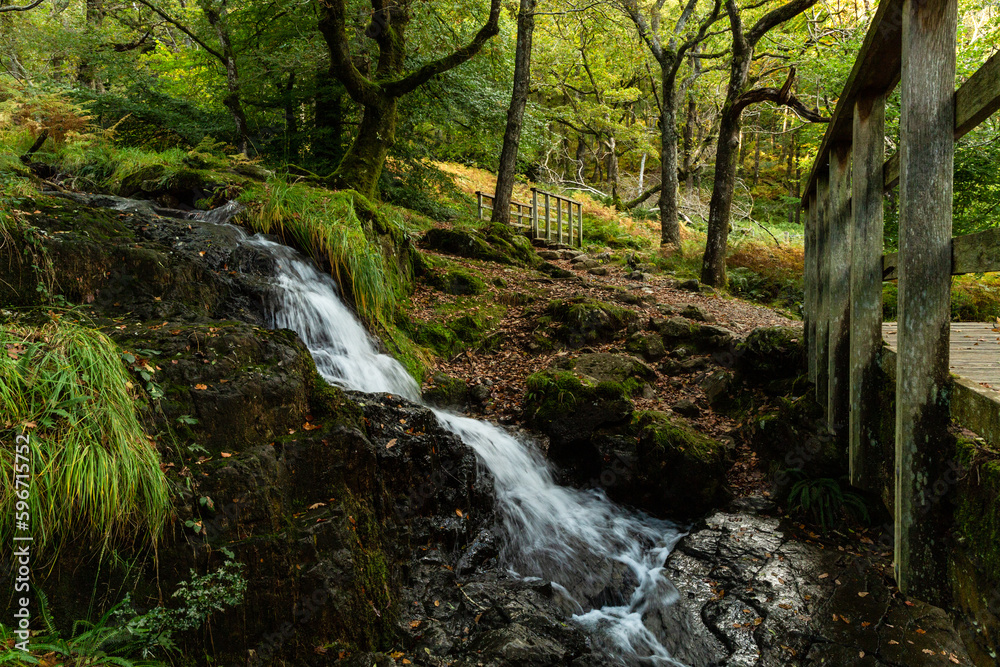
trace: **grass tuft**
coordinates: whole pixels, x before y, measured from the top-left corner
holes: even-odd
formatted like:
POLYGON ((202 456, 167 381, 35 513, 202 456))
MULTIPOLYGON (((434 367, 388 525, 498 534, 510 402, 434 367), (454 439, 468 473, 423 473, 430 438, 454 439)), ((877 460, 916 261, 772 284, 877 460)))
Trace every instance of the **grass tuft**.
POLYGON ((118 347, 102 333, 70 323, 52 323, 39 328, 4 325, 0 330, 0 438, 6 445, 0 449, 0 509, 0 539, 9 543, 13 533, 17 499, 14 483, 14 441, 18 433, 29 433, 32 477, 28 501, 33 535, 39 548, 58 547, 59 541, 81 531, 95 531, 107 541, 126 541, 145 530, 156 540, 172 510, 167 484, 156 449, 139 422, 134 408, 137 397, 118 347))

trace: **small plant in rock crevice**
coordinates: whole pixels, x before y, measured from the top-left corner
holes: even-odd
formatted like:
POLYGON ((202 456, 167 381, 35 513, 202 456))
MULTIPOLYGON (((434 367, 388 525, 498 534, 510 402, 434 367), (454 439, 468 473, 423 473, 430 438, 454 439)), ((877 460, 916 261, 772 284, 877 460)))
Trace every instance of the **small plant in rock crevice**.
POLYGON ((841 480, 830 478, 805 478, 798 469, 789 471, 793 479, 797 478, 789 490, 787 504, 790 513, 797 515, 821 528, 825 533, 850 520, 868 523, 870 518, 866 503, 860 495, 845 488, 846 484, 841 480))

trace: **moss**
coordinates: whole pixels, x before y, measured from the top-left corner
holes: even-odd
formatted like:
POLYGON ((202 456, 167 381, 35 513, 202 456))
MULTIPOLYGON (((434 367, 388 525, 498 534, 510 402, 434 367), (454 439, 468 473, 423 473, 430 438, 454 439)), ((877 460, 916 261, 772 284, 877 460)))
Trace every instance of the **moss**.
POLYGON ((457 295, 478 295, 486 291, 486 283, 479 277, 467 271, 459 269, 453 269, 444 271, 432 271, 427 274, 426 282, 433 287, 448 294, 457 295))
POLYGON ((1000 573, 1000 455, 990 452, 973 442, 959 440, 957 447, 957 457, 960 464, 969 471, 964 487, 959 495, 955 515, 958 531, 967 541, 969 553, 989 572, 1000 573))
POLYGON ((563 417, 571 409, 578 405, 588 403, 621 401, 628 403, 631 395, 640 385, 635 379, 629 378, 621 382, 607 380, 598 382, 586 376, 581 376, 569 371, 559 370, 545 370, 533 374, 526 379, 527 390, 524 406, 526 412, 533 421, 543 422, 563 417))
POLYGON ((796 377, 805 371, 805 351, 801 329, 790 327, 760 327, 751 332, 736 348, 737 368, 748 379, 772 381, 796 377))
POLYGON ((551 321, 560 323, 552 333, 555 338, 573 347, 579 347, 587 344, 605 342, 615 339, 625 331, 628 326, 638 320, 638 315, 633 311, 586 297, 575 297, 568 299, 559 299, 551 301, 544 311, 551 321))
POLYGON ((345 488, 343 495, 350 525, 355 539, 349 542, 354 566, 353 593, 356 597, 354 624, 352 631, 355 641, 369 649, 385 649, 391 647, 396 635, 396 620, 398 616, 398 583, 393 575, 397 568, 390 567, 391 559, 385 552, 383 545, 384 541, 380 523, 370 505, 345 488))
POLYGON ((432 404, 444 407, 453 407, 460 408, 465 404, 468 393, 468 384, 462 380, 443 373, 436 373, 423 390, 424 400, 432 404))
POLYGON ((326 421, 328 426, 330 421, 350 427, 362 428, 364 417, 361 408, 344 394, 343 390, 327 383, 314 368, 309 381, 309 405, 313 419, 326 421))
POLYGON ((642 439, 647 439, 652 446, 653 451, 662 455, 668 452, 677 452, 706 463, 716 462, 722 457, 724 449, 721 444, 705 435, 697 432, 687 425, 675 420, 667 413, 655 411, 634 412, 631 427, 634 433, 642 439))

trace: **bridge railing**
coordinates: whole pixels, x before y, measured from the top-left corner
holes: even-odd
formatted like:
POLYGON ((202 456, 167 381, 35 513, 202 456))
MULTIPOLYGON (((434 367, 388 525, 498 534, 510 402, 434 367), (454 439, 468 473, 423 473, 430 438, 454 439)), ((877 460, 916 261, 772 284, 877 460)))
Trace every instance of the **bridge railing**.
POLYGON ((878 434, 882 422, 879 359, 882 347, 882 281, 898 279, 898 348, 896 358, 895 470, 894 491, 896 578, 903 592, 932 600, 943 598, 940 583, 947 569, 942 537, 947 529, 946 503, 936 502, 933 487, 949 457, 947 430, 954 405, 969 388, 952 382, 949 372, 950 291, 952 274, 1000 270, 1000 229, 952 238, 952 211, 954 142, 1000 109, 1000 54, 994 55, 955 92, 957 0, 882 0, 834 113, 806 185, 802 206, 806 209, 805 304, 810 376, 831 428, 848 442, 851 483, 872 490, 881 453, 878 434), (899 252, 883 255, 883 199, 885 191, 899 185, 899 252), (899 152, 885 160, 885 101, 898 84, 901 95, 899 152))
MULTIPOLYGON (((536 239, 543 238, 547 241, 582 247, 583 221, 581 202, 532 187, 532 202, 529 204, 512 200, 510 204, 511 226, 527 231, 530 237, 536 239), (574 243, 574 221, 576 233, 574 243)), ((482 220, 486 218, 486 211, 493 211, 495 196, 477 190, 478 219, 482 220)))

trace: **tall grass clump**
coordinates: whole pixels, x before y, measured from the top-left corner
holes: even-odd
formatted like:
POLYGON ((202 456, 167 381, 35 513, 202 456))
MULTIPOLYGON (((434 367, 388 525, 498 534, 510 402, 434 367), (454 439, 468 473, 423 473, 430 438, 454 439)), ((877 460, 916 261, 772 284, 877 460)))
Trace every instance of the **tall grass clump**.
POLYGON ((15 435, 29 433, 32 476, 29 501, 32 533, 39 548, 56 547, 61 540, 83 532, 98 533, 105 542, 127 541, 144 531, 156 540, 172 510, 167 485, 156 449, 140 425, 135 410, 137 397, 119 348, 102 333, 74 324, 56 322, 37 328, 6 324, 0 328, 0 416, 0 478, 0 539, 9 544, 12 535, 16 499, 13 477, 15 435))
POLYGON ((248 207, 244 217, 250 226, 259 232, 276 235, 306 252, 321 266, 328 265, 335 279, 351 297, 360 316, 368 322, 389 322, 399 286, 398 270, 387 262, 381 247, 366 234, 366 223, 359 218, 356 206, 371 211, 372 207, 360 194, 349 191, 332 192, 302 184, 291 184, 280 178, 272 178, 264 186, 262 191, 258 189, 249 191, 240 199, 248 207))

